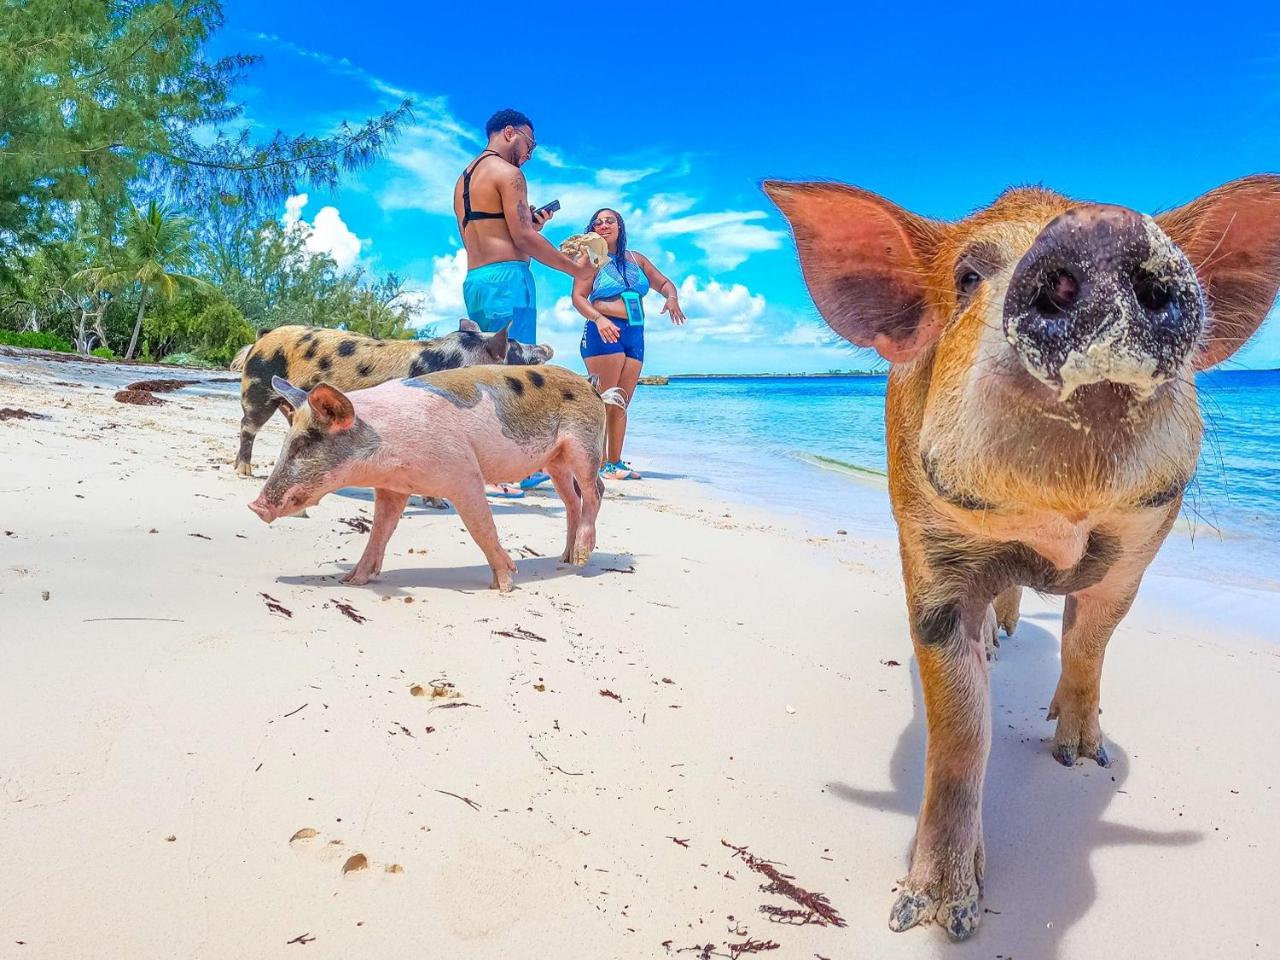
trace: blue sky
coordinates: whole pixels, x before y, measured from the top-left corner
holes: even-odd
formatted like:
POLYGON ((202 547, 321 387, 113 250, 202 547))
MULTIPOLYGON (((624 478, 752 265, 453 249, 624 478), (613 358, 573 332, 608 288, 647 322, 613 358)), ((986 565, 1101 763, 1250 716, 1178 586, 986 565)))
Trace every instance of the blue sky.
MULTIPOLYGON (((1228 179, 1280 168, 1280 14, 1261 4, 1234 13, 1228 3, 1183 16, 1167 5, 1140 11, 1090 5, 857 9, 852 5, 773 6, 770 13, 745 4, 406 4, 228 0, 213 50, 264 55, 240 93, 252 125, 319 132, 344 119, 358 121, 412 96, 418 120, 378 163, 332 193, 309 191, 289 212, 314 227, 313 243, 376 272, 396 271, 414 288, 423 320, 450 325, 461 313, 462 261, 450 208, 453 179, 481 144, 484 119, 501 106, 520 108, 534 120, 540 148, 525 169, 535 203, 560 198, 564 208, 546 232, 553 243, 578 230, 598 205, 618 206, 626 214, 633 244, 679 284, 690 324, 676 331, 651 312, 647 372, 795 372, 872 366, 873 357, 830 336, 807 297, 784 224, 757 187, 763 177, 836 179, 873 189, 922 214, 952 219, 984 205, 1010 184, 1040 183, 1066 193, 1152 211, 1177 205, 1228 179)), ((569 279, 537 265, 540 340, 554 344, 560 360, 575 367, 582 321, 568 304, 569 279)), ((1280 367, 1280 320, 1273 318, 1236 363, 1256 367, 1280 367)))

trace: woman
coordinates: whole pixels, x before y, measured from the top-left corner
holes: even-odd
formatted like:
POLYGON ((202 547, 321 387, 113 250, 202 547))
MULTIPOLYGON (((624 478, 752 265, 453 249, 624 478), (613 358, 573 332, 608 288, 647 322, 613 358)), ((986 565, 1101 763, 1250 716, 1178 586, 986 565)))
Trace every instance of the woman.
MULTIPOLYGON (((643 298, 653 288, 667 299, 660 313, 670 313, 673 324, 682 325, 686 319, 680 306, 675 285, 643 255, 627 249, 625 222, 616 210, 602 208, 593 215, 587 227, 588 232, 595 232, 608 242, 609 258, 592 280, 575 279, 572 298, 575 308, 587 319, 579 348, 588 372, 598 377, 600 392, 617 386, 624 392, 629 405, 641 372, 644 356, 643 298)), ((621 458, 627 420, 627 409, 610 405, 607 409, 607 449, 600 475, 612 479, 640 479, 640 474, 621 458)))

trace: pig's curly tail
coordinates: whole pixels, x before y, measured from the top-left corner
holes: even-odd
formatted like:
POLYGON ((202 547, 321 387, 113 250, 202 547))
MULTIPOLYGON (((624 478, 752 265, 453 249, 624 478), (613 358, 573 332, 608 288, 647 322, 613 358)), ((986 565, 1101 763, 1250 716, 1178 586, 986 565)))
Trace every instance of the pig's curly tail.
POLYGON ((603 401, 607 405, 617 406, 625 410, 627 406, 627 396, 620 388, 614 387, 601 393, 599 389, 599 376, 591 373, 587 378, 592 388, 603 401))
POLYGON ((605 404, 617 406, 625 410, 627 406, 627 400, 625 392, 617 387, 613 387, 599 395, 605 404))

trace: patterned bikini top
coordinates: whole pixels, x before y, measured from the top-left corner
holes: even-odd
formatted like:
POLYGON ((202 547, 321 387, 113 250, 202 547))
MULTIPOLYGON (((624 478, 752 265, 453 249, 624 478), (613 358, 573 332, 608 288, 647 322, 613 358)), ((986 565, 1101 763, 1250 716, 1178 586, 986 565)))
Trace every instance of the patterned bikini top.
POLYGON ((595 277, 589 301, 617 299, 622 293, 628 290, 634 291, 642 298, 649 292, 650 286, 647 276, 637 263, 630 259, 629 253, 627 261, 620 265, 615 255, 611 255, 608 262, 600 268, 595 277))

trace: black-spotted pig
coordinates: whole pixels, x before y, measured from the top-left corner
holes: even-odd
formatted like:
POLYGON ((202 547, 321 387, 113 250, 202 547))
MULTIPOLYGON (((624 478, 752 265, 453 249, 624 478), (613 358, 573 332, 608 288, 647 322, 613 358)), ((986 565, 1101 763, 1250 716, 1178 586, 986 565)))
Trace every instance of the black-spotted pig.
POLYGON ((241 396, 243 414, 235 469, 240 476, 252 477, 252 452, 256 434, 278 408, 288 417, 292 407, 272 389, 272 378, 278 376, 306 390, 322 382, 343 391, 365 389, 387 381, 443 370, 482 364, 536 365, 549 361, 554 353, 549 345, 528 345, 509 339, 506 330, 491 334, 482 333, 474 322, 463 319, 458 330, 431 340, 382 340, 334 329, 291 325, 264 332, 243 358, 238 355, 235 362, 242 365, 241 396))

